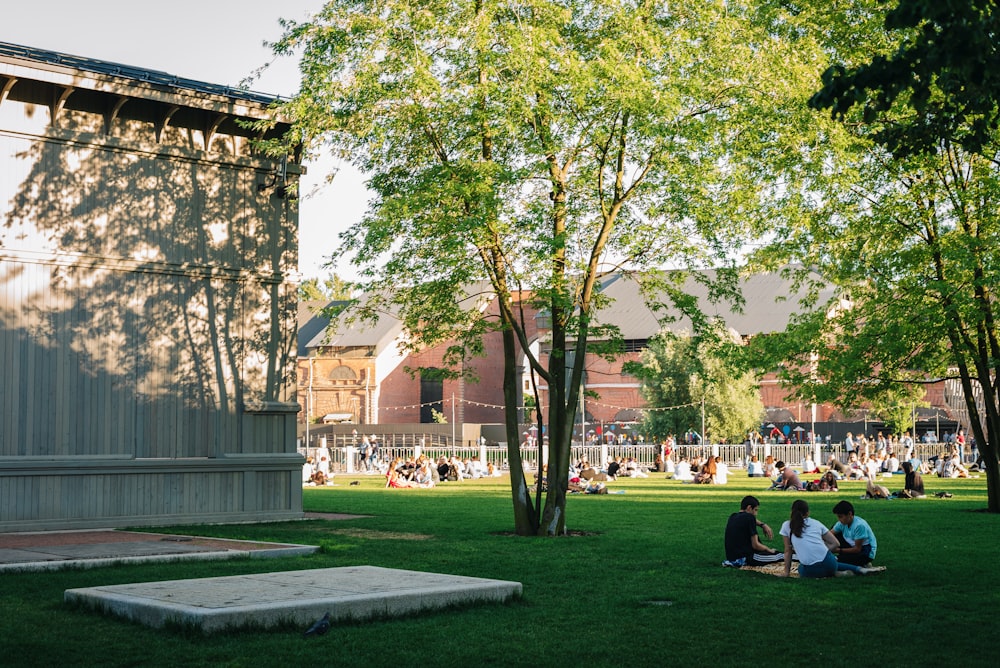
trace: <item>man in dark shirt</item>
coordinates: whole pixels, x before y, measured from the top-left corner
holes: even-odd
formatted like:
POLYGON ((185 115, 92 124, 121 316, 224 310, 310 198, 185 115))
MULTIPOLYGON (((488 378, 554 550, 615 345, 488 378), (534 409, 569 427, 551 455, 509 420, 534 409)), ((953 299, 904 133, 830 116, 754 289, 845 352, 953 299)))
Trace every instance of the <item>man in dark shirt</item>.
POLYGON ((726 559, 722 564, 727 567, 760 566, 784 561, 784 555, 762 544, 758 537, 757 528, 761 527, 768 539, 773 538, 773 530, 765 523, 758 520, 759 501, 756 497, 748 495, 742 499, 740 511, 729 516, 725 531, 725 545, 726 559))

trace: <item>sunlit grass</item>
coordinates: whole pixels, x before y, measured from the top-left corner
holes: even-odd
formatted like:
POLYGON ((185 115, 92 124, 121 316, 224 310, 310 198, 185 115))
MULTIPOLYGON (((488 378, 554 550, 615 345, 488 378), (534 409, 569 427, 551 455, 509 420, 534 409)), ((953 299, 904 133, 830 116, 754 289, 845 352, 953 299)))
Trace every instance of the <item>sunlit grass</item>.
MULTIPOLYGON (((302 558, 116 567, 90 570, 4 576, 0 604, 2 665, 287 665, 294 662, 374 666, 561 665, 572 663, 605 666, 687 665, 738 666, 760 663, 787 666, 826 661, 879 665, 996 665, 990 649, 977 641, 993 637, 999 596, 990 579, 1000 517, 978 511, 986 505, 985 480, 926 480, 929 494, 947 489, 955 498, 900 501, 862 501, 863 483, 846 483, 838 494, 766 492, 767 482, 735 474, 726 486, 695 486, 655 477, 614 481, 608 486, 625 494, 573 495, 568 500, 568 526, 585 534, 553 539, 513 537, 510 492, 506 478, 443 484, 434 489, 388 490, 379 476, 338 476, 334 487, 304 489, 304 505, 310 511, 366 515, 360 519, 174 528, 185 533, 321 545, 320 554, 302 558), (204 637, 174 630, 153 630, 63 605, 61 592, 70 587, 359 564, 518 580, 525 596, 515 603, 338 626, 329 635, 306 642, 292 629, 204 637), (722 526, 746 493, 755 493, 762 503, 760 516, 777 531, 795 497, 807 498, 816 517, 830 526, 836 501, 850 499, 879 535, 878 561, 889 569, 881 576, 817 581, 787 580, 722 568, 722 526)), ((883 481, 896 490, 902 479, 883 481)))

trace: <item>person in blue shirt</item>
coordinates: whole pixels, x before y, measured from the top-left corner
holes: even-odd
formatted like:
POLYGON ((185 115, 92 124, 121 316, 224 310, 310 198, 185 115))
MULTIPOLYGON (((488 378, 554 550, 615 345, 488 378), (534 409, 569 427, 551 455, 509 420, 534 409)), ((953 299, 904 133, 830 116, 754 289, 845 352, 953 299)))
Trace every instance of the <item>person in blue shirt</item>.
POLYGON ((877 541, 874 533, 869 524, 863 519, 855 515, 853 504, 843 499, 833 507, 833 513, 838 517, 838 522, 832 527, 831 531, 840 543, 839 549, 835 550, 838 561, 859 566, 867 566, 874 560, 877 550, 877 541))

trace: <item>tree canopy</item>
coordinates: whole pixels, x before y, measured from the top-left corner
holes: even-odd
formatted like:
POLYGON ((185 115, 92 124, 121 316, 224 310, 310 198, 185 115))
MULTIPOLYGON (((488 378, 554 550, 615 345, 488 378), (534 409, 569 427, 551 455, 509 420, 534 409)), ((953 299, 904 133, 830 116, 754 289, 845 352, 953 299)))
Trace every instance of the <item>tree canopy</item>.
MULTIPOLYGON (((996 322, 994 289, 1000 282, 1000 220, 996 215, 1000 186, 998 180, 996 131, 991 122, 980 125, 972 115, 954 115, 954 124, 929 131, 920 119, 938 122, 937 113, 963 106, 962 96, 943 84, 955 72, 944 67, 931 79, 928 103, 940 112, 931 112, 913 95, 875 103, 879 113, 849 103, 837 108, 838 125, 831 126, 818 117, 816 139, 788 165, 784 199, 799 205, 799 214, 776 218, 774 241, 755 256, 755 263, 798 261, 817 271, 840 288, 837 297, 822 310, 803 315, 786 333, 758 341, 773 354, 771 364, 782 362, 783 376, 804 397, 853 405, 869 402, 886 406, 915 386, 953 378, 985 462, 990 491, 989 508, 1000 513, 1000 480, 997 457, 1000 424, 995 360, 1000 358, 1000 335, 996 322)), ((830 41, 823 46, 846 71, 863 72, 873 53, 882 53, 900 37, 885 28, 880 3, 857 0, 846 4, 877 19, 852 27, 853 40, 830 41)), ((826 3, 799 3, 801 11, 789 20, 801 25, 816 25, 829 17, 826 3)), ((902 54, 916 33, 904 32, 902 54)), ((977 54, 966 54, 969 68, 977 54)))
POLYGON ((877 124, 874 138, 899 155, 937 150, 942 138, 958 143, 968 150, 978 152, 994 142, 1000 116, 1000 11, 995 0, 898 0, 898 4, 885 14, 885 30, 899 41, 893 50, 878 52, 869 61, 853 64, 835 63, 823 74, 823 87, 809 101, 816 108, 830 108, 836 118, 845 118, 852 107, 861 106, 865 123, 877 124))
MULTIPOLYGON (((285 22, 285 36, 274 45, 277 53, 301 53, 302 88, 282 109, 295 121, 290 141, 304 146, 307 152, 330 151, 361 168, 374 195, 365 219, 342 235, 342 249, 359 261, 368 317, 392 308, 409 328, 413 348, 450 340, 454 366, 478 351, 483 332, 499 328, 505 341, 504 386, 516 529, 520 533, 563 533, 570 439, 590 340, 615 341, 613 327, 595 331, 590 318, 603 299, 598 281, 606 272, 647 268, 721 267, 735 263, 744 238, 771 210, 769 194, 779 189, 758 156, 775 151, 778 128, 802 122, 803 115, 789 115, 786 102, 802 106, 805 77, 817 54, 804 56, 765 3, 676 3, 621 0, 508 1, 476 0, 333 0, 306 22, 285 22), (537 414, 546 421, 550 440, 549 489, 543 512, 530 501, 516 449, 521 355, 547 391, 537 414), (467 306, 470 288, 497 302, 500 317, 491 321, 467 306), (544 355, 533 355, 535 313, 545 313, 544 355)), ((663 295, 700 329, 707 321, 680 287, 685 277, 679 271, 640 273, 650 294, 663 295)), ((717 271, 712 297, 738 300, 733 272, 717 271)))

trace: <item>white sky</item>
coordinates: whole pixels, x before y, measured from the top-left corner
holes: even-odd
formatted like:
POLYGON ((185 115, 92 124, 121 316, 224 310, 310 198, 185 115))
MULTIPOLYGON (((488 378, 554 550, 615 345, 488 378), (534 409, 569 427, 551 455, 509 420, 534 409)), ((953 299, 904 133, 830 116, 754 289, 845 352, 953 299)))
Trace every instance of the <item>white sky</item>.
MULTIPOLYGON (((322 0, 169 0, 163 3, 146 0, 24 0, 4 3, 0 25, 0 41, 151 69, 210 83, 235 86, 262 65, 275 59, 263 42, 276 40, 281 34, 278 18, 301 20, 324 5, 322 0)), ((337 244, 337 233, 361 218, 367 199, 361 176, 354 170, 330 160, 310 164, 301 189, 305 196, 300 207, 299 268, 304 277, 325 277, 332 271, 320 269, 337 244), (333 167, 339 167, 336 179, 313 195, 309 195, 333 167)), ((288 96, 298 89, 297 61, 281 58, 251 87, 258 92, 288 96)), ((346 278, 355 276, 349 265, 339 264, 332 270, 346 278)))

